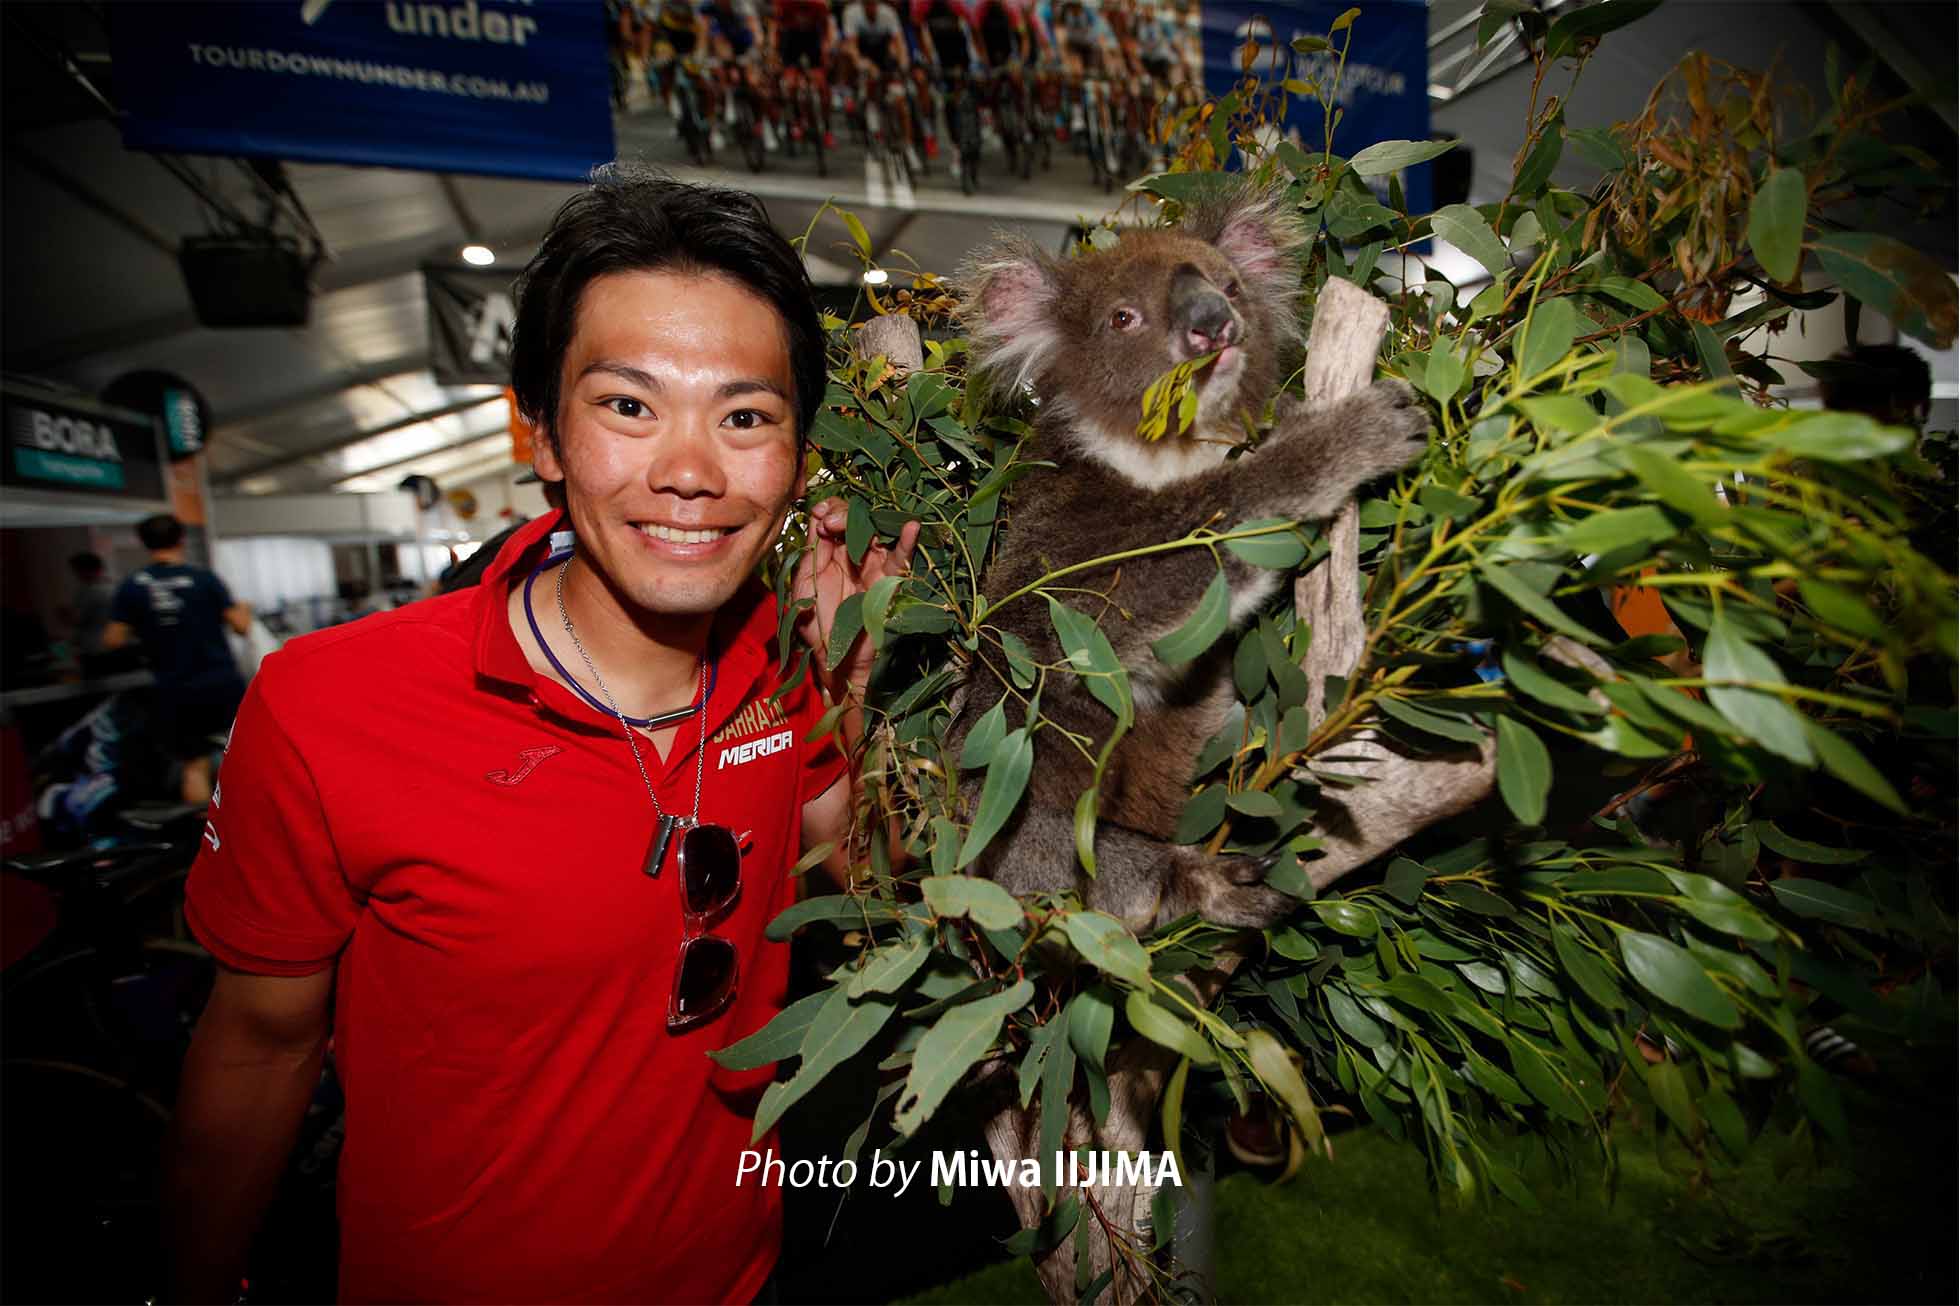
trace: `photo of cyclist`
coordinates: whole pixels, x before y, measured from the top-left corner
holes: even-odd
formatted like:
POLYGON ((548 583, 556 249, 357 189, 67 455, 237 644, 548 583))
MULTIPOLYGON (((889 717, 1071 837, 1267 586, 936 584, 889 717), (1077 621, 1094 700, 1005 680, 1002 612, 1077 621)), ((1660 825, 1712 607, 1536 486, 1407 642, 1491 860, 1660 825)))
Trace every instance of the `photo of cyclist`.
POLYGON ((1032 65, 1040 54, 1029 16, 1015 0, 981 0, 973 15, 973 24, 979 56, 985 66, 995 71, 1032 65))
POLYGON ((765 45, 756 0, 702 0, 698 10, 705 23, 723 99, 723 115, 753 171, 761 171, 764 151, 776 148, 776 141, 766 104, 767 98, 757 65, 765 45))
POLYGON ((1137 44, 1136 31, 1138 16, 1135 0, 1103 0, 1101 14, 1120 62, 1118 66, 1126 74, 1133 77, 1141 74, 1137 59, 1137 44))
POLYGON ((745 62, 763 46, 763 33, 755 0, 704 0, 699 9, 700 17, 705 21, 711 49, 718 59, 745 62))
POLYGON ((835 46, 836 26, 827 0, 774 0, 768 40, 773 64, 781 75, 786 105, 784 127, 794 136, 816 133, 825 149, 833 148, 836 140, 831 130, 828 73, 835 46))
POLYGON ((1054 7, 1053 32, 1057 53, 1070 79, 1105 75, 1106 69, 1114 66, 1115 42, 1109 26, 1100 13, 1082 0, 1063 0, 1054 7))
POLYGON ((855 0, 844 9, 841 30, 845 47, 854 58, 861 74, 883 77, 893 72, 909 72, 911 60, 904 22, 896 8, 884 0, 855 0))
POLYGON ((1137 60, 1143 74, 1165 88, 1185 79, 1179 48, 1182 25, 1166 6, 1152 5, 1138 13, 1135 28, 1137 60))
POLYGON ((653 53, 647 69, 648 88, 657 103, 664 103, 675 121, 677 134, 684 140, 695 164, 706 165, 717 145, 714 123, 716 111, 716 86, 712 78, 704 76, 699 64, 709 54, 707 22, 690 0, 662 0, 655 14, 653 53))
POLYGON ((774 58, 783 69, 821 71, 829 64, 834 28, 828 0, 773 0, 772 45, 774 58))
POLYGON ((977 62, 977 49, 971 17, 963 0, 912 0, 911 21, 926 63, 941 81, 950 75, 963 73, 977 62))

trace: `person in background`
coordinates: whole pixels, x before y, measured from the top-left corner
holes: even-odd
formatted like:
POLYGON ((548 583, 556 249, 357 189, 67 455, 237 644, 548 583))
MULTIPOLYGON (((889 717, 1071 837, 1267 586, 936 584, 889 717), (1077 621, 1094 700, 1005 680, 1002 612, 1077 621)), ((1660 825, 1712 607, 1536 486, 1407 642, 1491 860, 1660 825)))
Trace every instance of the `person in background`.
POLYGON ((117 586, 101 642, 103 651, 112 653, 139 639, 155 676, 152 723, 157 745, 169 757, 182 764, 181 793, 184 802, 199 807, 210 801, 213 793, 213 740, 228 733, 246 687, 225 632, 227 628, 242 636, 250 631, 252 615, 249 605, 236 600, 215 573, 186 562, 183 525, 172 515, 159 514, 140 521, 136 532, 152 559, 117 586))
POLYGON ((1932 374, 1924 357, 1908 347, 1888 344, 1857 344, 1836 352, 1828 362, 1820 386, 1820 399, 1825 409, 1863 413, 1881 422, 1920 431, 1930 413, 1932 397, 1932 374))
POLYGON ((76 580, 74 599, 66 613, 72 629, 73 644, 84 679, 93 678, 102 672, 108 657, 102 645, 103 634, 111 618, 115 587, 107 577, 103 558, 92 552, 78 552, 69 559, 70 568, 76 580))
MULTIPOLYGON (((824 868, 847 879, 862 701, 874 654, 862 635, 832 661, 780 647, 776 595, 756 577, 804 488, 807 435, 826 392, 825 340, 806 270, 754 197, 612 164, 560 209, 519 282, 510 369, 520 411, 540 432, 534 466, 564 502, 505 541, 478 585, 293 641, 266 659, 246 698, 186 897, 186 922, 222 966, 185 1063, 166 1174, 176 1301, 230 1300, 318 1078, 329 1035, 347 1109, 337 1186, 341 1301, 752 1301, 765 1296, 781 1243, 781 1188, 737 1181, 769 1070, 724 1071, 708 1055, 760 1029, 784 1003, 790 950, 763 930, 796 895, 791 869, 805 849, 828 848, 824 868)), ((842 501, 812 507, 809 551, 791 579, 804 649, 824 649, 841 603, 908 566, 918 523, 850 558, 842 501)))

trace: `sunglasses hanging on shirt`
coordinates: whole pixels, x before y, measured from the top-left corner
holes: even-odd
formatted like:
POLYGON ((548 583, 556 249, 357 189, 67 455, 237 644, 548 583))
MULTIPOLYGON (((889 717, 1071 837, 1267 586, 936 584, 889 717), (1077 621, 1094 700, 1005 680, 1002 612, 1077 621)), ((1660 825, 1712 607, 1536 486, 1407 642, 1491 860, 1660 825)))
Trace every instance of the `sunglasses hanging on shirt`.
POLYGON ((575 631, 563 599, 564 578, 574 551, 567 547, 548 556, 526 579, 522 603, 534 638, 558 677, 594 708, 619 720, 656 819, 641 870, 649 878, 659 878, 679 831, 678 863, 684 928, 667 1015, 668 1032, 680 1033, 711 1021, 732 1003, 739 985, 739 957, 734 944, 706 932, 732 909, 740 897, 742 846, 727 827, 699 821, 706 747, 707 705, 715 684, 715 659, 704 653, 699 670, 699 698, 687 707, 641 719, 628 717, 621 711, 575 631), (693 715, 699 718, 693 811, 685 816, 662 809, 634 737, 635 729, 651 730, 680 723, 693 715), (556 566, 555 600, 564 630, 606 702, 600 704, 560 662, 543 636, 532 609, 531 590, 538 575, 556 566))

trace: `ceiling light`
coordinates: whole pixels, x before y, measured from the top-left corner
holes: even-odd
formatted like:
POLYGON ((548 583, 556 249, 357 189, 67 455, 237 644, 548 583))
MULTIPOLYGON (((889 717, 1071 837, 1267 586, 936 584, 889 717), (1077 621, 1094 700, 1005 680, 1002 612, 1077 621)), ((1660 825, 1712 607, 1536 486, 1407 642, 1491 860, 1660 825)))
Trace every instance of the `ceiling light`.
POLYGON ((464 261, 472 266, 485 267, 495 263, 495 253, 488 247, 481 244, 470 244, 462 248, 461 256, 464 261))
POLYGON ((888 283, 889 275, 885 270, 877 268, 866 269, 861 278, 865 284, 873 286, 880 286, 888 283))

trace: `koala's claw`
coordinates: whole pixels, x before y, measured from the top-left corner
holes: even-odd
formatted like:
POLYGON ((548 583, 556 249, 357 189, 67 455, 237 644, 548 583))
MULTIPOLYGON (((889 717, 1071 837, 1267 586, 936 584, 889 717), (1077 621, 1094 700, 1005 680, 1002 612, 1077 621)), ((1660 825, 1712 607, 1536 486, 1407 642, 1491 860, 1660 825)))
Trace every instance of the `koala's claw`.
POLYGON ((1379 475, 1397 471, 1417 461, 1427 450, 1431 422, 1414 388, 1402 380, 1390 378, 1377 381, 1354 398, 1357 411, 1353 425, 1356 446, 1373 454, 1371 461, 1379 475))

